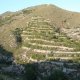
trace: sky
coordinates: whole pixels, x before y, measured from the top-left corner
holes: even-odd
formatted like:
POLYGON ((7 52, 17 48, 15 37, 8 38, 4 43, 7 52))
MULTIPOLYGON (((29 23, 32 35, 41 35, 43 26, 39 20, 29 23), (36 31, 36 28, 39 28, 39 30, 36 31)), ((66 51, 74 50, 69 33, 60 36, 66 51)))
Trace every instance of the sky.
POLYGON ((80 12, 80 0, 0 0, 0 14, 1 14, 7 11, 11 11, 14 12, 25 8, 38 5, 43 4, 53 4, 59 7, 67 10, 76 12, 80 12))

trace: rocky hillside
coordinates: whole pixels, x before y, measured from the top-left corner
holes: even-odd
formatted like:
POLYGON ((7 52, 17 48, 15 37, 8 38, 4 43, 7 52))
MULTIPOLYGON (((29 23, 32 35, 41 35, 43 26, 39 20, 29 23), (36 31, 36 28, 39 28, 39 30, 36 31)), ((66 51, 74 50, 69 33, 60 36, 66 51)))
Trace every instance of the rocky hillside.
POLYGON ((1 25, 0 30, 0 44, 4 45, 7 49, 10 48, 8 49, 13 50, 14 47, 15 49, 16 43, 15 45, 15 41, 12 34, 11 35, 11 31, 15 29, 16 28, 25 28, 27 26, 27 22, 29 22, 32 18, 33 17, 38 16, 44 18, 45 20, 49 20, 51 25, 55 25, 56 29, 58 26, 64 34, 65 32, 67 36, 68 35, 70 38, 80 40, 80 35, 79 37, 80 31, 79 33, 80 27, 79 28, 80 24, 80 15, 79 13, 71 12, 61 9, 53 5, 49 5, 45 4, 47 5, 42 5, 29 8, 22 10, 18 12, 13 13, 11 12, 7 12, 1 15, 0 16, 0 27, 1 25))
MULTIPOLYGON (((78 54, 80 50, 80 31, 80 21, 79 23, 80 17, 80 13, 72 12, 64 10, 53 5, 52 5, 44 4, 46 5, 41 5, 32 7, 25 9, 22 10, 17 12, 7 12, 1 15, 0 16, 0 45, 1 45, 7 50, 11 52, 12 52, 15 57, 20 53, 19 55, 23 53, 40 53, 49 54, 54 52, 55 53, 73 53, 71 54, 75 53, 76 55, 76 50, 78 54)), ((24 55, 25 57, 25 54, 24 55)))
POLYGON ((41 5, 32 7, 15 12, 9 12, 9 11, 5 13, 0 15, 0 80, 80 80, 80 13, 73 12, 67 11, 50 4, 44 4, 46 5, 41 5))

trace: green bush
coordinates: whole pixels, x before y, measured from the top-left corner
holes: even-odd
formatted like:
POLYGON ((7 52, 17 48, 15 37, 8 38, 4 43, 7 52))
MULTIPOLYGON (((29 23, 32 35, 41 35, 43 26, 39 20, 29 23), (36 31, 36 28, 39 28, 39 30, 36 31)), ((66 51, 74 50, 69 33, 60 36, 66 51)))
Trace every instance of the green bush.
POLYGON ((27 80, 36 80, 37 78, 37 66, 34 65, 36 64, 27 64, 25 68, 25 75, 24 79, 27 80))
POLYGON ((60 70, 56 70, 51 73, 51 74, 48 78, 48 80, 68 80, 67 76, 61 71, 60 70))
POLYGON ((32 11, 33 10, 23 10, 23 14, 30 14, 32 11))
POLYGON ((21 35, 23 30, 19 28, 16 28, 13 32, 14 35, 16 39, 16 42, 18 45, 22 43, 22 39, 21 35))

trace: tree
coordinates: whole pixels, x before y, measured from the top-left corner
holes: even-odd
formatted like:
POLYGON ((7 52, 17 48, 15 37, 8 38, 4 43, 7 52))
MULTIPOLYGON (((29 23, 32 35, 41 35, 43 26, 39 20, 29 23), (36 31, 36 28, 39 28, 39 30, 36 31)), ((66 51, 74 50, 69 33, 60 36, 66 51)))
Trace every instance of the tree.
POLYGON ((23 80, 37 80, 37 66, 34 64, 27 64, 25 67, 25 79, 23 80))
POLYGON ((51 74, 48 79, 51 80, 68 80, 67 76, 60 70, 54 70, 51 74))
POLYGON ((23 30, 19 28, 16 28, 13 32, 14 35, 16 39, 16 42, 18 45, 22 43, 22 39, 21 35, 23 30))

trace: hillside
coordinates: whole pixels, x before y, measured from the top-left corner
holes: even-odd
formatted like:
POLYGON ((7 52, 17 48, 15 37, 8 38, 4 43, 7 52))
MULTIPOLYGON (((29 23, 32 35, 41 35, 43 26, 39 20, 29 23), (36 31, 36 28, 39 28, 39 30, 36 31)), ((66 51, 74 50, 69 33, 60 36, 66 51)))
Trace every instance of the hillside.
POLYGON ((16 12, 12 12, 8 11, 5 13, 0 15, 0 80, 61 80, 80 80, 80 13, 75 12, 71 12, 60 8, 54 5, 49 4, 45 4, 43 5, 35 6, 24 9, 16 12))
POLYGON ((31 49, 34 54, 34 52, 45 53, 49 53, 54 51, 69 52, 80 51, 80 35, 79 37, 80 31, 79 33, 80 27, 80 13, 72 12, 64 10, 53 5, 44 4, 46 5, 41 5, 32 7, 15 12, 7 12, 1 15, 0 22, 0 43, 5 49, 14 53, 14 54, 20 52, 20 50, 23 54, 24 49, 30 49, 31 52, 31 49), (18 36, 20 36, 22 40, 21 42, 21 46, 20 49, 15 47, 18 47, 16 40, 17 37, 14 36, 17 36, 13 34, 13 30, 14 32, 17 28, 22 29, 22 33, 18 36))

